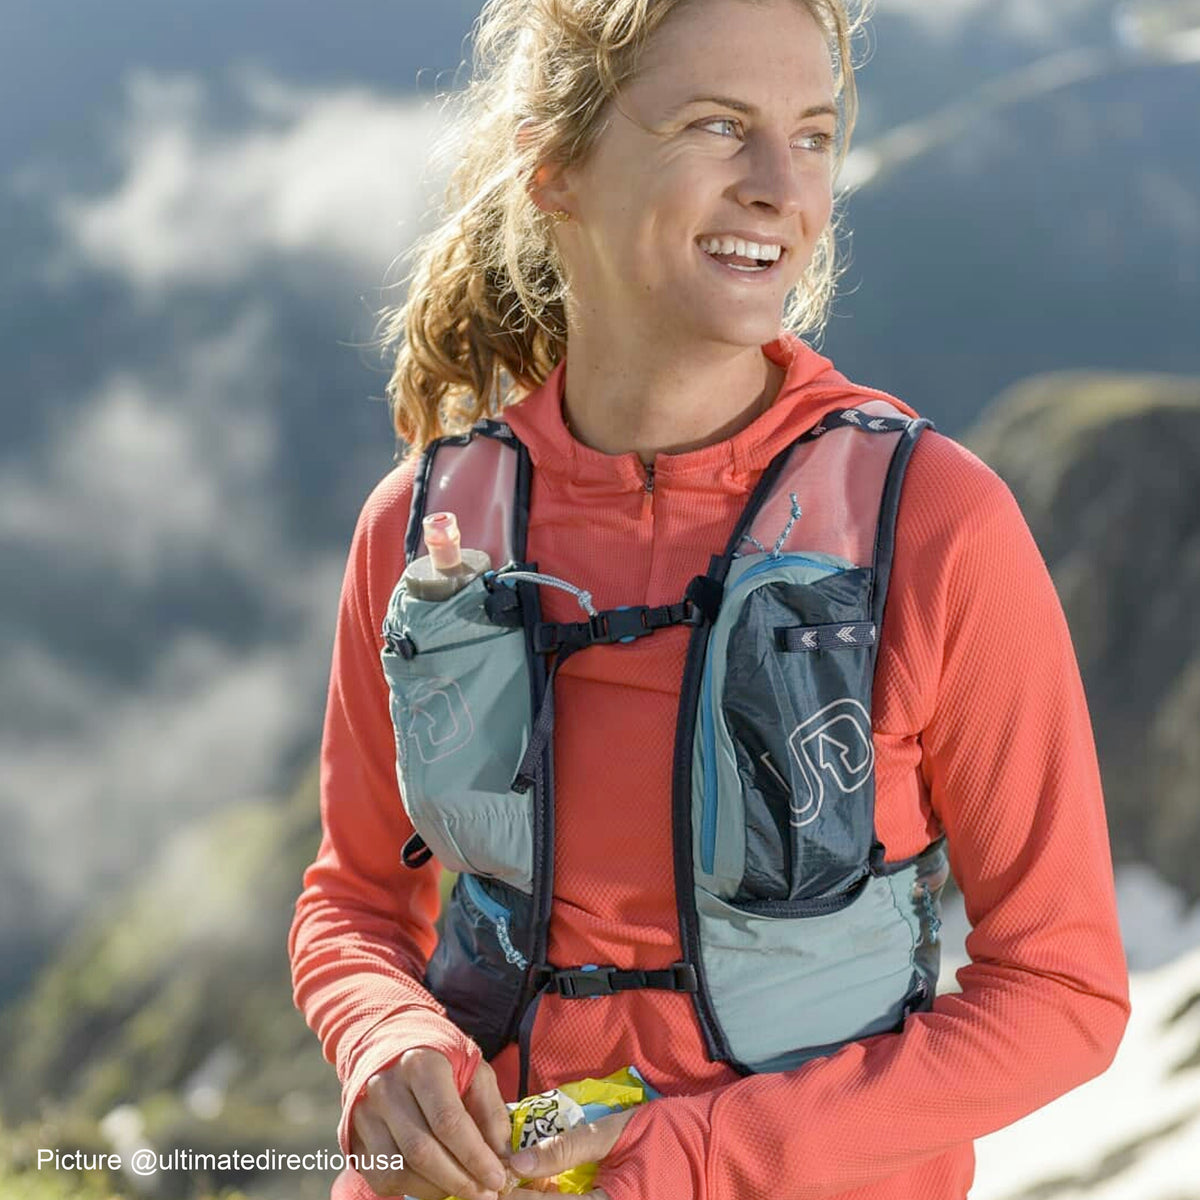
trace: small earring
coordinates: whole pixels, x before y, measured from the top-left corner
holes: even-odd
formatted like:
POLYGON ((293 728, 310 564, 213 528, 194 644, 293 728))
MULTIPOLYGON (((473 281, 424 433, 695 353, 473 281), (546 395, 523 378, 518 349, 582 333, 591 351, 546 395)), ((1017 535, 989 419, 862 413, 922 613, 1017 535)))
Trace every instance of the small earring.
POLYGON ((571 220, 571 215, 569 211, 562 209, 554 211, 550 214, 553 220, 557 223, 563 223, 571 220))

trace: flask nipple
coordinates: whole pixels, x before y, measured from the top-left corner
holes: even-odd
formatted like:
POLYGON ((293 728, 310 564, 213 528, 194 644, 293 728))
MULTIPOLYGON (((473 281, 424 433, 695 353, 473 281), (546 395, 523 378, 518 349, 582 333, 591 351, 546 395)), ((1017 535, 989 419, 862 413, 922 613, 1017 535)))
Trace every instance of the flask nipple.
POLYGON ((461 538, 455 514, 451 512, 438 512, 426 516, 423 521, 424 538, 433 566, 439 571, 451 571, 462 563, 461 538))
POLYGON ((421 600, 446 600, 491 568, 490 558, 485 551, 462 547, 460 531, 455 513, 442 511, 423 517, 422 526, 427 553, 413 560, 406 568, 402 577, 411 596, 421 600))

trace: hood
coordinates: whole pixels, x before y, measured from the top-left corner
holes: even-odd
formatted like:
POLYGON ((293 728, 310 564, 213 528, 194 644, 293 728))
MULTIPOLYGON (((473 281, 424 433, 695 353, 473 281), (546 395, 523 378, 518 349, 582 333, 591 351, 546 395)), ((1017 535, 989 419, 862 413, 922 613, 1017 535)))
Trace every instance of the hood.
MULTIPOLYGON (((763 353, 787 372, 773 405, 732 437, 705 447, 676 454, 658 453, 654 462, 656 485, 750 492, 759 475, 776 454, 829 411, 876 399, 886 400, 911 417, 918 414, 906 404, 885 393, 852 383, 795 334, 786 333, 761 347, 763 353)), ((566 362, 564 358, 538 388, 505 409, 501 415, 527 447, 536 470, 578 488, 626 491, 642 490, 646 475, 636 453, 606 454, 578 442, 564 424, 562 405, 566 362)))

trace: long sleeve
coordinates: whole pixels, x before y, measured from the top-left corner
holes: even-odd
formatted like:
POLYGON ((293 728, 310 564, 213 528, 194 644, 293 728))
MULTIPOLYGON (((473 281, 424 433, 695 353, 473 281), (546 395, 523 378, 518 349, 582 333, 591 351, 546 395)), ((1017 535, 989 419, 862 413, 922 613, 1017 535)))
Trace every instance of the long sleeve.
POLYGON ((398 852, 413 830, 402 805, 395 772, 395 736, 390 722, 388 689, 379 658, 382 620, 390 593, 404 566, 404 538, 411 492, 411 470, 397 468, 375 488, 362 510, 352 541, 339 605, 320 761, 322 839, 316 859, 306 871, 288 940, 295 1000, 337 1072, 343 1091, 343 1110, 338 1132, 339 1145, 348 1152, 353 1107, 369 1077, 392 1063, 407 1049, 423 1046, 439 1050, 451 1060, 460 1093, 466 1089, 480 1057, 479 1047, 447 1018, 443 1006, 419 983, 435 944, 440 868, 434 859, 416 871, 402 866, 398 852))
MULTIPOLYGON (((964 1144, 1007 1125, 1106 1069, 1114 1055, 1128 1017, 1127 971, 1119 934, 1099 772, 1083 691, 1064 615, 1040 554, 1009 490, 993 473, 951 440, 928 434, 918 447, 905 485, 892 586, 882 640, 894 639, 885 678, 876 678, 877 712, 880 688, 903 690, 912 728, 875 731, 912 740, 915 767, 924 777, 933 813, 945 831, 953 870, 973 928, 966 946, 972 962, 957 973, 962 992, 938 996, 931 1011, 910 1016, 902 1032, 867 1038, 789 1072, 752 1076, 697 1095, 668 1097, 645 1106, 627 1125, 595 1182, 617 1200, 660 1194, 718 1200, 842 1197, 885 1179, 898 1179, 895 1195, 906 1195, 903 1176, 964 1144)), ((934 1195, 962 1195, 970 1180, 945 1176, 934 1195)))

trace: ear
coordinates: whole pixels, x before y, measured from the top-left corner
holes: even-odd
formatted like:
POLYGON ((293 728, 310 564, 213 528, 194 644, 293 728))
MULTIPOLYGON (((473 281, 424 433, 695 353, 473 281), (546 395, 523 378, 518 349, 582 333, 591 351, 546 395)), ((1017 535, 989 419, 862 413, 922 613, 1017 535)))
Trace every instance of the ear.
MULTIPOLYGON (((564 209, 570 210, 570 190, 564 178, 562 169, 543 162, 536 167, 526 185, 529 196, 534 205, 546 213, 564 209)), ((525 118, 518 126, 516 133, 517 150, 525 151, 534 138, 534 123, 532 118, 525 118)))

